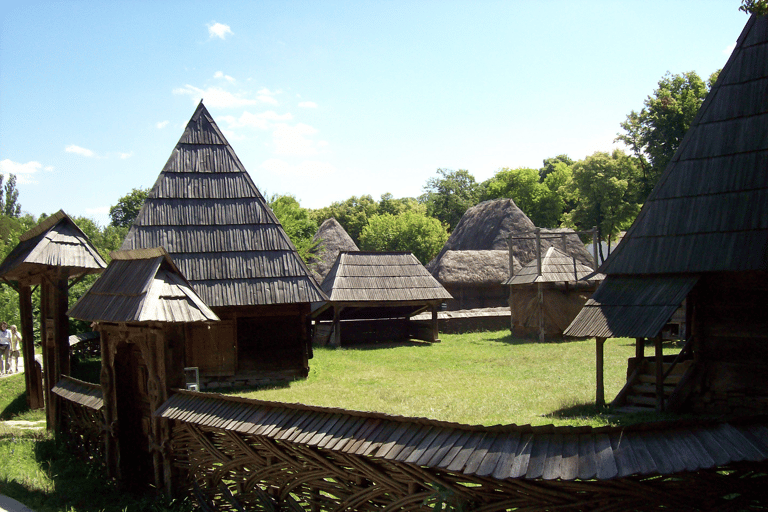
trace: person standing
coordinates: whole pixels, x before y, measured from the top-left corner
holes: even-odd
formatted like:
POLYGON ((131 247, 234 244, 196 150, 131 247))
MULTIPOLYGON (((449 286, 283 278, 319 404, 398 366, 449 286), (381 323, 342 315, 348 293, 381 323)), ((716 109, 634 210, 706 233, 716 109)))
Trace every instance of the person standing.
POLYGON ((0 355, 2 356, 0 373, 4 374, 9 372, 10 368, 9 358, 11 345, 11 332, 9 331, 7 322, 0 322, 0 355))
POLYGON ((14 373, 18 373, 18 361, 20 354, 21 345, 22 337, 18 331, 16 325, 10 325, 11 334, 11 338, 10 357, 12 361, 13 370, 11 371, 14 373))

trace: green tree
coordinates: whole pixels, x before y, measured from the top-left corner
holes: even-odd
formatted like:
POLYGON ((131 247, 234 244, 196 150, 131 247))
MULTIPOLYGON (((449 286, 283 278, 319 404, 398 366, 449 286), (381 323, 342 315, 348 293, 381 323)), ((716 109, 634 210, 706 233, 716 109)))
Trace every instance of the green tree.
POLYGON ((378 203, 369 195, 359 196, 353 196, 346 200, 341 202, 335 202, 328 206, 310 212, 310 218, 319 225, 328 218, 334 217, 350 236, 357 245, 360 246, 360 235, 367 224, 370 217, 378 213, 378 203))
POLYGON ((760 16, 768 15, 768 0, 742 0, 742 4, 739 8, 740 11, 755 15, 760 16))
POLYGON ((618 134, 616 140, 624 142, 639 160, 641 168, 639 201, 643 201, 653 188, 682 141, 709 90, 719 76, 719 71, 712 74, 707 83, 693 71, 675 75, 666 73, 658 83, 658 87, 644 102, 644 107, 640 112, 632 111, 621 125, 624 132, 618 134))
MULTIPOLYGON (((637 195, 635 189, 639 171, 637 159, 630 157, 620 150, 615 150, 612 154, 597 152, 581 161, 574 163, 572 178, 567 186, 575 201, 575 208, 564 216, 564 224, 579 230, 588 230, 597 225, 599 241, 607 240, 610 246, 611 238, 630 225, 639 211, 640 206, 634 199, 637 195)), ((601 260, 603 256, 601 247, 601 260)))
POLYGON ((570 167, 575 163, 571 158, 564 154, 562 154, 551 158, 543 159, 543 167, 539 171, 540 181, 544 182, 546 178, 550 173, 554 172, 558 165, 564 164, 570 167))
POLYGON ((426 214, 426 206, 420 203, 414 198, 409 197, 405 198, 395 199, 391 193, 386 193, 381 195, 381 200, 379 201, 377 213, 381 214, 388 213, 393 215, 397 215, 409 211, 414 211, 419 213, 426 214))
POLYGON ((408 211, 398 215, 388 213, 372 215, 361 234, 361 249, 368 251, 406 251, 411 252, 424 264, 428 263, 440 250, 448 239, 448 234, 444 226, 436 219, 414 211, 408 211))
POLYGON ((18 203, 18 197, 19 193, 16 187, 16 176, 13 174, 9 174, 8 180, 3 187, 4 175, 0 174, 0 188, 4 193, 0 197, 0 214, 11 217, 19 218, 22 206, 18 203))
POLYGON ((149 190, 141 188, 134 188, 131 192, 119 199, 116 205, 111 207, 109 213, 112 226, 121 227, 130 227, 136 218, 148 195, 149 190))
POLYGON ((549 228, 558 226, 565 206, 565 202, 558 192, 551 190, 546 184, 539 181, 539 171, 535 169, 525 168, 510 169, 502 168, 484 184, 481 200, 505 198, 512 198, 515 203, 531 220, 536 226, 549 228))
POLYGON ((291 195, 277 195, 271 197, 268 202, 270 207, 277 217, 286 233, 305 262, 309 259, 309 251, 314 247, 313 238, 318 229, 317 223, 310 218, 309 211, 301 207, 297 199, 291 195))
POLYGON ((439 168, 436 172, 438 176, 429 179, 424 187, 424 193, 419 199, 426 207, 427 215, 435 218, 447 225, 449 233, 454 229, 467 209, 478 203, 480 191, 475 179, 467 170, 461 169, 457 171, 439 168))

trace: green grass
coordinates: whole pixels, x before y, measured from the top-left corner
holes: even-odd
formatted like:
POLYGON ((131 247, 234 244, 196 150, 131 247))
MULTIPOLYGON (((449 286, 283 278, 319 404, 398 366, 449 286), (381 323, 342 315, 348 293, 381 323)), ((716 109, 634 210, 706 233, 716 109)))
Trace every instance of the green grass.
MULTIPOLYGON (((310 375, 306 380, 293 382, 286 386, 249 391, 233 390, 238 395, 257 399, 297 403, 429 418, 468 424, 543 424, 600 426, 616 422, 608 410, 598 410, 595 406, 595 341, 539 343, 511 337, 507 331, 454 335, 443 334, 441 343, 383 344, 340 349, 318 348, 310 365, 310 375)), ((634 356, 634 339, 613 339, 605 344, 605 396, 609 402, 624 386, 628 358, 634 356)), ((679 349, 671 347, 666 352, 673 353, 679 349)))

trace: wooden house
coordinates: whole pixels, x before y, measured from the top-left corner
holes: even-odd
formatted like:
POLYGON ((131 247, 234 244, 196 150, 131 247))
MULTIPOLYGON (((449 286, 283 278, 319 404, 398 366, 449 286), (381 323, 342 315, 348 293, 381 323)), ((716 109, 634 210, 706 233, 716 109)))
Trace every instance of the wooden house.
POLYGON ((417 339, 433 342, 438 341, 437 310, 443 302, 451 298, 450 294, 435 280, 412 253, 402 252, 370 252, 353 251, 341 252, 321 285, 330 301, 312 314, 318 322, 333 323, 333 337, 331 343, 336 346, 363 341, 383 341, 417 339), (409 319, 423 311, 432 311, 432 318, 428 325, 413 322, 409 319))
MULTIPOLYGON (((524 212, 517 207, 512 199, 499 199, 480 203, 466 211, 441 251, 426 267, 455 299, 448 301, 448 310, 457 310, 500 307, 508 306, 509 290, 505 283, 510 277, 510 269, 516 270, 535 259, 537 246, 533 234, 536 228, 524 212)), ((542 246, 544 250, 553 245, 561 246, 566 254, 575 256, 579 262, 590 266, 592 259, 577 235, 569 229, 542 229, 542 246)))
POLYGON ((215 327, 192 330, 187 349, 187 366, 199 367, 202 385, 239 382, 254 383, 266 380, 306 376, 311 349, 309 327, 310 304, 327 299, 242 164, 201 101, 148 196, 122 246, 125 250, 163 246, 199 296, 222 320, 215 327))
POLYGON ((513 335, 520 337, 535 335, 542 341, 548 338, 561 338, 564 330, 577 315, 604 277, 600 274, 595 274, 594 270, 554 247, 549 247, 542 256, 531 261, 506 281, 510 291, 509 302, 511 313, 511 330, 513 335))
POLYGON ((730 57, 697 114, 673 158, 620 245, 600 268, 607 278, 566 331, 567 335, 597 337, 599 362, 605 338, 630 337, 637 338, 637 357, 630 362, 628 384, 613 403, 652 406, 662 409, 744 414, 768 411, 768 16, 750 17, 730 57), (661 329, 685 300, 686 308, 686 345, 675 358, 662 358, 661 329), (655 358, 646 358, 643 352, 644 340, 655 339, 655 358))
POLYGON ((318 282, 322 282, 325 277, 334 264, 340 252, 345 251, 359 251, 359 249, 353 240, 339 222, 334 218, 328 218, 320 226, 313 239, 314 248, 311 251, 311 256, 309 260, 309 268, 316 273, 319 278, 318 282))
POLYGON ((141 488, 149 484, 169 492, 172 469, 169 450, 165 449, 170 439, 169 425, 151 414, 169 398, 172 388, 185 388, 184 364, 186 339, 211 326, 218 318, 196 293, 163 248, 154 248, 129 251, 116 251, 111 254, 112 260, 105 272, 68 312, 68 316, 93 323, 100 334, 102 361, 101 381, 104 419, 108 428, 105 451, 108 473, 130 488, 141 488))
POLYGON ((68 215, 61 210, 47 218, 21 236, 18 244, 0 264, 0 278, 14 287, 19 293, 21 321, 21 335, 24 340, 34 340, 32 298, 32 286, 39 286, 41 290, 40 321, 45 389, 42 382, 36 378, 34 343, 21 343, 28 402, 32 409, 43 408, 45 399, 47 423, 49 429, 55 429, 58 423, 58 400, 50 391, 62 376, 70 373, 69 328, 66 312, 68 305, 68 292, 71 280, 76 282, 88 275, 101 273, 107 265, 89 239, 68 215))

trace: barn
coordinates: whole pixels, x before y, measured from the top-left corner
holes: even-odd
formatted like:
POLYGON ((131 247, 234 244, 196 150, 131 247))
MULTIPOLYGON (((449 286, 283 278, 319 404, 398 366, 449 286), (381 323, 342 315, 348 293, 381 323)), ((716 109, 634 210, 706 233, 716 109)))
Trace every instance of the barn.
POLYGON ((155 183, 122 245, 123 250, 163 247, 202 299, 221 320, 215 327, 192 328, 187 343, 187 366, 199 368, 202 385, 213 386, 240 383, 256 384, 265 380, 284 379, 306 376, 311 352, 308 317, 311 303, 327 300, 325 296, 241 162, 204 105, 200 102, 155 183))

